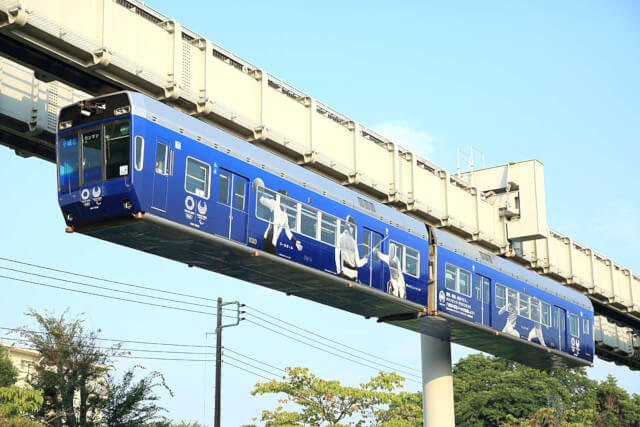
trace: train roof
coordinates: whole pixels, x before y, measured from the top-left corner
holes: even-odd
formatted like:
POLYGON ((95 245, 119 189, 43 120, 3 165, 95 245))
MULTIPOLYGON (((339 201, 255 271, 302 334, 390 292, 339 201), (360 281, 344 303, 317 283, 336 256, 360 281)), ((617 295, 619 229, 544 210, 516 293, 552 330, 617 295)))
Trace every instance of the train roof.
POLYGON ((244 159, 250 158, 252 163, 263 166, 265 170, 303 185, 311 190, 383 221, 420 237, 426 239, 426 227, 424 223, 353 190, 336 183, 320 175, 255 145, 204 122, 178 111, 171 107, 137 92, 127 92, 131 100, 132 113, 155 121, 210 146, 216 144, 230 150, 229 154, 244 159), (361 207, 357 198, 364 199, 372 204, 373 210, 361 207))
POLYGON ((433 228, 432 229, 437 244, 466 257, 493 268, 503 273, 511 276, 530 285, 560 297, 588 310, 592 311, 593 307, 588 297, 578 292, 559 283, 525 268, 513 262, 496 255, 491 254, 451 234, 444 231, 433 228))

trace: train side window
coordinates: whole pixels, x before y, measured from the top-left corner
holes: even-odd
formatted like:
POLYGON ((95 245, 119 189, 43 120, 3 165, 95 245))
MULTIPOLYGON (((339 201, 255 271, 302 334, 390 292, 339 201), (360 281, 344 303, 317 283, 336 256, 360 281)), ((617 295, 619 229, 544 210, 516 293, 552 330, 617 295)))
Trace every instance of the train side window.
POLYGON ((488 304, 490 303, 490 280, 487 278, 483 277, 482 279, 483 293, 483 303, 488 304))
POLYGON ((583 318, 583 333, 584 335, 588 335, 590 332, 590 324, 589 319, 585 318, 583 318))
POLYGON ((298 203, 294 200, 282 194, 280 196, 281 203, 281 207, 283 207, 287 215, 289 228, 292 230, 297 231, 297 205, 298 203))
POLYGON ((517 312, 518 308, 518 293, 512 289, 506 288, 507 294, 507 309, 510 313, 517 312))
MULTIPOLYGON (((219 177, 218 202, 227 205, 229 204, 229 192, 230 178, 228 173, 224 172, 220 172, 219 177)), ((269 217, 268 222, 270 219, 270 214, 269 217)))
POLYGON ((256 217, 263 220, 268 222, 272 222, 272 216, 271 209, 261 202, 263 200, 275 200, 275 192, 271 190, 267 189, 263 187, 259 187, 257 194, 256 213, 256 217))
POLYGON ((579 337, 579 327, 578 316, 574 314, 569 314, 569 332, 571 336, 575 337, 579 337))
POLYGON ((472 289, 471 288, 471 277, 470 273, 464 270, 459 269, 459 292, 467 296, 471 296, 472 289))
POLYGON ((412 248, 406 246, 405 253, 405 272, 410 275, 415 277, 419 277, 419 252, 412 248))
POLYGON ((360 246, 359 253, 362 254, 369 254, 371 250, 369 246, 369 242, 371 237, 371 233, 369 230, 363 229, 360 238, 360 246))
POLYGON ((144 154, 144 138, 141 136, 135 136, 135 169, 139 171, 143 170, 144 154))
POLYGON ((165 143, 158 142, 156 148, 156 153, 155 172, 162 175, 168 175, 169 170, 168 153, 168 147, 165 143))
POLYGON ((457 291, 456 287, 457 269, 457 268, 449 264, 447 264, 445 270, 445 285, 446 289, 454 291, 457 291))
POLYGON ((532 320, 537 323, 541 323, 540 308, 540 301, 534 298, 531 298, 530 309, 531 319, 532 320))
POLYGON ((551 325, 551 308, 549 304, 542 302, 541 303, 541 318, 542 324, 546 325, 548 327, 552 326, 551 325))
POLYGON ((234 191, 234 198, 233 207, 240 210, 244 210, 245 201, 246 195, 246 182, 244 178, 236 176, 235 178, 234 191))
POLYGON ((530 306, 529 308, 530 297, 521 293, 519 293, 519 312, 520 316, 527 318, 531 317, 530 316, 530 306))
POLYGON ((506 302, 506 289, 503 285, 497 284, 495 286, 495 298, 496 306, 499 310, 500 309, 504 307, 506 302))
POLYGON ((131 140, 130 133, 131 128, 129 120, 121 121, 111 122, 104 125, 105 154, 106 165, 105 163, 106 180, 128 176, 130 166, 131 148, 130 144, 131 140))
POLYGON ((336 242, 337 218, 323 212, 321 214, 321 241, 328 244, 335 246, 336 242))
POLYGON ((190 157, 187 157, 186 163, 185 188, 186 192, 190 193, 202 198, 209 199, 210 179, 210 165, 190 157))
POLYGON ((317 236, 318 214, 317 209, 303 205, 301 207, 301 213, 300 228, 301 234, 315 239, 317 236))

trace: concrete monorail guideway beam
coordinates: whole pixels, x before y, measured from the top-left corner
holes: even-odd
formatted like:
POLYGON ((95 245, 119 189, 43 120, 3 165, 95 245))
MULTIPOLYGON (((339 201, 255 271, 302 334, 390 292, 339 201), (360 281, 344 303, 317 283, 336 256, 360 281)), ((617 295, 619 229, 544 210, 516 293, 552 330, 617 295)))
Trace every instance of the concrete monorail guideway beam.
POLYGON ((123 89, 140 91, 354 189, 436 227, 444 228, 495 254, 499 254, 588 295, 596 306, 596 339, 598 356, 640 369, 640 277, 623 266, 547 226, 542 163, 535 161, 520 162, 454 175, 237 56, 136 0, 106 0, 84 1, 52 0, 0 0, 0 57, 0 80, 0 142, 23 156, 35 156, 52 162, 58 108, 87 97, 123 89))

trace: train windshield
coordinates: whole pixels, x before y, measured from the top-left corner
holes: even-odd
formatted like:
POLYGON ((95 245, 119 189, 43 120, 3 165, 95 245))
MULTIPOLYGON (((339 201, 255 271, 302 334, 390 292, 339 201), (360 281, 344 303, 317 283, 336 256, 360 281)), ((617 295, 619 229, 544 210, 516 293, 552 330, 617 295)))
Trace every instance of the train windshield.
POLYGON ((77 131, 64 134, 59 137, 59 175, 60 191, 71 191, 81 186, 128 176, 130 172, 130 119, 123 119, 104 123, 92 126, 85 127, 77 131))

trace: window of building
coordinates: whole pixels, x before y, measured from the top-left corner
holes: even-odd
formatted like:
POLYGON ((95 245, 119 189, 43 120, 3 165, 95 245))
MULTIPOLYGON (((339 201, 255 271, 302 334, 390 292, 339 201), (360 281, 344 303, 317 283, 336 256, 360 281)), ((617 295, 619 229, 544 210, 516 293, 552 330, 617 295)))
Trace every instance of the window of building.
POLYGON ((579 326, 578 316, 574 314, 569 314, 569 332, 571 336, 575 337, 579 337, 579 326))
POLYGON ((190 157, 188 157, 186 163, 185 190, 190 193, 202 198, 209 199, 210 179, 210 165, 190 157))

